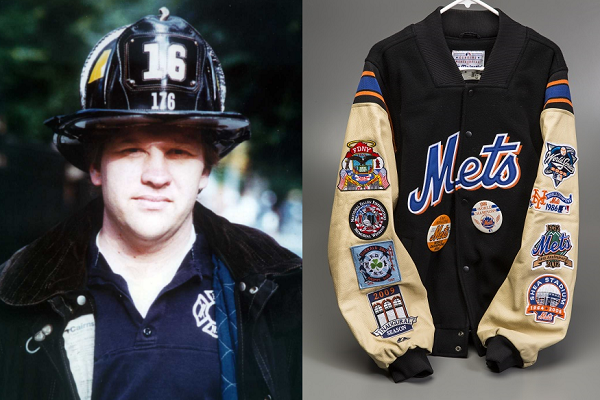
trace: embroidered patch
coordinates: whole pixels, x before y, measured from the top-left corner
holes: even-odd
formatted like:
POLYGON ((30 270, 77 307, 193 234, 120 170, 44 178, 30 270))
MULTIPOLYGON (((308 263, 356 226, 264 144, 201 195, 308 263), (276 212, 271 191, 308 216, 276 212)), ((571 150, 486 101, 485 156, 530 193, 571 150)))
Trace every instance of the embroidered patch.
POLYGON ((476 228, 482 232, 487 233, 494 233, 502 226, 502 213, 499 207, 495 203, 485 200, 477 202, 472 209, 471 214, 472 221, 476 228))
POLYGON ((216 324, 210 314, 210 308, 215 305, 215 299, 213 290, 204 290, 204 295, 201 293, 199 294, 196 302, 193 307, 193 314, 196 320, 197 326, 202 328, 202 331, 217 339, 218 337, 216 324))
POLYGON ((530 286, 527 295, 527 300, 528 304, 525 315, 535 314, 535 322, 549 323, 553 324, 556 317, 564 320, 566 317, 565 310, 569 298, 567 285, 559 278, 553 275, 543 275, 534 280, 530 286))
POLYGON ((436 252, 440 250, 444 247, 447 242, 450 235, 451 225, 450 218, 446 215, 440 215, 435 219, 431 225, 427 234, 427 243, 428 247, 432 252, 436 252))
POLYGON ((558 191, 549 192, 546 190, 541 190, 534 187, 530 200, 529 208, 536 210, 552 213, 561 214, 569 214, 573 199, 572 194, 569 194, 568 199, 565 195, 558 191))
POLYGON ((388 216, 387 211, 381 202, 371 198, 368 198, 355 203, 350 212, 349 217, 349 221, 350 227, 355 236, 365 240, 371 240, 380 237, 386 230, 388 223, 388 216))
POLYGON ((544 174, 552 179, 555 189, 565 180, 572 176, 576 171, 575 163, 577 162, 576 150, 572 147, 567 145, 555 145, 551 143, 547 143, 547 150, 545 154, 543 162, 545 167, 543 171, 544 174))
POLYGON ((375 331, 371 332, 374 336, 378 336, 384 338, 388 338, 407 333, 413 330, 413 326, 417 321, 417 317, 411 317, 408 313, 407 309, 398 285, 381 289, 367 294, 378 327, 375 331))
POLYGON ((358 279, 360 289, 370 288, 387 285, 401 281, 399 270, 397 263, 393 241, 384 241, 366 245, 354 246, 350 248, 354 264, 358 279))
POLYGON ((341 163, 340 178, 338 185, 338 189, 342 191, 363 190, 383 190, 389 188, 389 183, 387 177, 387 171, 384 167, 384 162, 382 158, 374 149, 376 142, 371 140, 365 140, 363 141, 354 141, 347 143, 349 149, 341 163))
POLYGON ((563 265, 568 268, 573 269, 573 262, 568 258, 567 254, 572 248, 572 244, 570 238, 570 234, 566 231, 561 231, 560 224, 546 224, 546 230, 535 244, 531 251, 531 255, 538 258, 532 263, 532 269, 540 268, 543 265, 545 269, 559 269, 563 265))

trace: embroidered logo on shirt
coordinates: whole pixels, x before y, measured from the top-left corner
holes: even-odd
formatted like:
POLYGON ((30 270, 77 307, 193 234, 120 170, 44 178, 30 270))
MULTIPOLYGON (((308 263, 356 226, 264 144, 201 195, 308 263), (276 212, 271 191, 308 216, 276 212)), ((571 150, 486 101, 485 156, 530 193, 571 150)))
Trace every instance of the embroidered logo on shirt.
POLYGON ((543 171, 544 174, 552 179, 555 189, 565 180, 572 176, 576 171, 575 164, 578 159, 576 155, 576 151, 573 147, 566 145, 555 145, 551 143, 547 143, 547 150, 545 154, 543 162, 545 167, 543 171))
POLYGON ((193 314, 196 320, 197 326, 202 328, 202 331, 208 334, 214 338, 218 338, 216 322, 212 318, 210 314, 210 308, 214 306, 215 302, 215 299, 213 290, 204 290, 204 295, 201 293, 199 294, 196 302, 193 307, 193 314))
POLYGON ((408 313, 406 306, 401 293, 399 285, 395 285, 390 287, 378 290, 367 294, 371 307, 379 328, 372 332, 373 336, 378 336, 384 338, 388 338, 407 333, 413 330, 413 326, 417 321, 417 317, 411 317, 408 313))
POLYGON ((374 287, 387 285, 401 281, 401 279, 397 263, 393 241, 385 241, 372 244, 351 247, 352 256, 357 274, 360 289, 370 288, 374 287))
POLYGON ((383 190, 389 187, 389 183, 387 177, 387 171, 384 167, 384 162, 382 158, 374 149, 376 142, 371 140, 364 140, 362 141, 354 141, 347 143, 349 149, 341 163, 340 178, 338 185, 338 189, 342 191, 365 190, 383 190))
POLYGON ((549 323, 553 325, 556 317, 564 320, 566 317, 565 309, 568 302, 568 289, 565 283, 559 277, 552 275, 543 275, 534 280, 531 284, 528 291, 527 296, 528 305, 525 313, 526 315, 535 314, 535 322, 549 323))
POLYGON ((566 231, 561 231, 560 224, 546 224, 546 231, 542 234, 540 239, 536 242, 531 251, 531 255, 538 258, 533 262, 532 269, 540 268, 543 264, 545 269, 559 269, 563 265, 568 268, 573 269, 573 261, 568 258, 567 254, 572 248, 572 244, 570 238, 570 234, 566 231))
POLYGON ((484 164, 478 157, 469 157, 462 162, 457 171, 456 179, 453 178, 458 149, 459 131, 447 138, 445 147, 439 142, 429 146, 422 188, 417 188, 409 193, 407 203, 409 211, 414 214, 422 214, 430 205, 435 207, 441 202, 444 192, 449 194, 458 189, 475 190, 480 188, 491 189, 499 188, 508 189, 516 185, 520 178, 521 172, 517 157, 521 150, 521 142, 509 142, 509 137, 507 133, 497 134, 492 144, 483 146, 480 152, 480 156, 486 159, 484 164))
POLYGON ((572 194, 569 194, 568 199, 565 195, 558 191, 549 192, 546 190, 541 190, 534 187, 530 200, 529 208, 536 210, 552 213, 561 214, 569 214, 573 199, 572 194))
POLYGON ((350 227, 355 236, 365 240, 371 240, 380 237, 385 231, 388 224, 388 216, 387 211, 381 202, 371 198, 368 198, 355 203, 350 212, 349 217, 349 221, 350 227))

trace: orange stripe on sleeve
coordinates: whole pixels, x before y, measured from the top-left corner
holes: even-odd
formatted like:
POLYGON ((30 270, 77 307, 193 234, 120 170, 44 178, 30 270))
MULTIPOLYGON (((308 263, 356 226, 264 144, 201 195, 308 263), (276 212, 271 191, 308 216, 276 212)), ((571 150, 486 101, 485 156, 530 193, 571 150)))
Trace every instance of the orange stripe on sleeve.
POLYGON ((568 86, 568 80, 566 79, 562 79, 560 80, 554 81, 547 84, 547 88, 557 85, 562 84, 567 84, 568 86))
POLYGON ((549 99, 544 106, 544 107, 550 103, 559 103, 563 102, 569 104, 572 108, 573 106, 572 102, 568 99, 564 98, 555 98, 553 99, 549 99))
POLYGON ((362 75, 360 76, 368 76, 375 77, 375 76, 374 72, 370 71, 363 71, 362 75))
POLYGON ((378 98, 385 103, 385 101, 383 97, 378 93, 371 91, 361 91, 356 93, 355 97, 366 95, 369 96, 373 96, 378 98))

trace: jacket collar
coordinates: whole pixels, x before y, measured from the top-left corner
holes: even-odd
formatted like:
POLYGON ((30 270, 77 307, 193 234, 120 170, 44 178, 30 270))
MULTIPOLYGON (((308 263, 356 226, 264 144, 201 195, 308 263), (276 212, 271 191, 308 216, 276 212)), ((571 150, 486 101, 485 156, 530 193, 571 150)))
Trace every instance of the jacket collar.
MULTIPOLYGON (((486 11, 451 10, 445 12, 443 18, 465 26, 466 30, 470 27, 483 27, 487 24, 496 23, 493 19, 498 19, 497 24, 498 28, 495 43, 478 86, 487 86, 506 87, 518 61, 527 36, 527 28, 513 20, 500 10, 498 17, 486 11)), ((465 83, 448 47, 443 30, 441 6, 422 21, 412 26, 422 55, 436 86, 464 86, 465 83)))
MULTIPOLYGON (((102 199, 97 199, 63 223, 56 226, 43 236, 15 254, 5 265, 0 275, 0 300, 9 305, 20 306, 37 304, 57 295, 74 290, 85 289, 87 279, 86 256, 91 235, 99 230, 102 224, 103 204, 102 199)), ((255 229, 231 223, 224 218, 218 216, 197 202, 194 211, 194 224, 197 230, 203 231, 212 250, 229 268, 235 281, 252 274, 277 275, 300 266, 300 260, 296 255, 280 246, 269 236, 255 229)))

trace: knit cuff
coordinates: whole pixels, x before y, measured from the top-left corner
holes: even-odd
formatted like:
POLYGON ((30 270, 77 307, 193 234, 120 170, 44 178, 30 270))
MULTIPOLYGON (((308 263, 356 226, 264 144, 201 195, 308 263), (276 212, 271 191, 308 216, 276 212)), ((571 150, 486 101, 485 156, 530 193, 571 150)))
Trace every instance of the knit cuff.
POLYGON ((511 367, 523 367, 523 362, 519 352, 509 340, 502 336, 496 336, 489 339, 486 343, 487 346, 486 361, 487 366, 494 372, 501 372, 511 367))
POLYGON ((426 377, 432 374, 433 370, 428 360, 427 356, 428 352, 424 349, 418 347, 413 349, 409 349, 404 355, 396 359, 393 363, 389 365, 389 371, 395 383, 401 382, 412 377, 421 378, 426 377))

